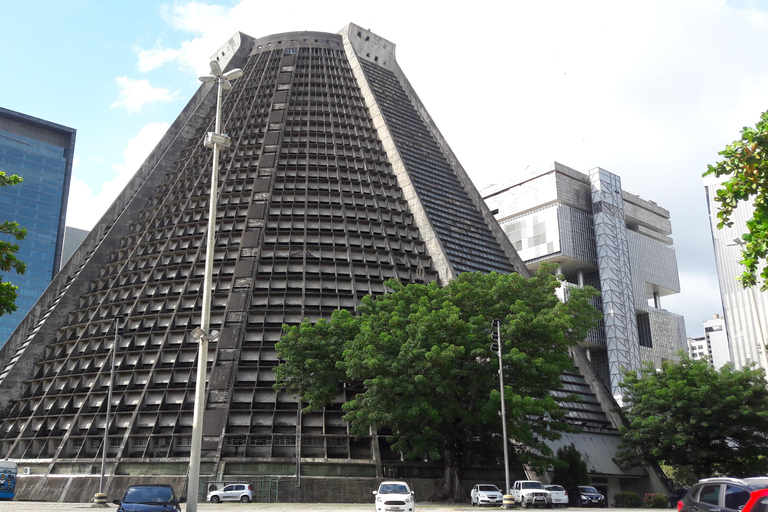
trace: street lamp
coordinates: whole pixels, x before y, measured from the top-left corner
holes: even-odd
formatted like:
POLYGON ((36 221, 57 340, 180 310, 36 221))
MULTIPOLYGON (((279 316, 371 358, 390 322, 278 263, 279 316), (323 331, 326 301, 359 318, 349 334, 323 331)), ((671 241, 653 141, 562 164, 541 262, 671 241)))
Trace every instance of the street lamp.
MULTIPOLYGON (((114 342, 106 361, 110 364, 110 374, 108 386, 108 391, 106 400, 105 423, 102 451, 101 471, 99 487, 99 495, 96 496, 101 500, 106 500, 105 487, 105 477, 107 450, 109 446, 108 437, 110 422, 112 391, 114 381, 115 365, 115 355, 119 341, 119 335, 121 331, 119 327, 119 322, 122 317, 117 314, 114 319, 114 342)), ((106 506, 105 501, 102 505, 106 506)))
POLYGON ((508 447, 505 402, 503 373, 502 344, 500 329, 501 323, 498 319, 494 319, 492 323, 492 327, 495 331, 496 350, 499 361, 499 368, 500 386, 501 410, 503 433, 503 445, 505 469, 505 494, 510 496, 511 492, 510 485, 509 466, 508 447))
POLYGON ((213 160, 210 184, 209 212, 205 266, 201 326, 193 330, 191 334, 199 344, 191 448, 189 468, 187 512, 197 512, 203 417, 205 401, 205 387, 207 364, 208 341, 216 340, 219 331, 210 332, 210 322, 212 287, 212 273, 213 265, 216 221, 219 156, 219 147, 229 147, 231 140, 227 135, 221 133, 221 113, 222 91, 232 89, 231 81, 243 75, 242 69, 233 69, 223 74, 217 61, 213 60, 210 64, 211 74, 199 77, 202 83, 218 83, 215 125, 214 131, 207 134, 204 141, 204 145, 213 149, 213 160))

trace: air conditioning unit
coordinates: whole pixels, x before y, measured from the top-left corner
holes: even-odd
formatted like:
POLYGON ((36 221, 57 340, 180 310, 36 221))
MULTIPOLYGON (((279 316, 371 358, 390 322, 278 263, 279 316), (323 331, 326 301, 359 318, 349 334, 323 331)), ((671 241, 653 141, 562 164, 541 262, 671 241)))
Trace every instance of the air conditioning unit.
POLYGON ((32 473, 31 467, 23 467, 23 474, 26 475, 31 475, 32 473))

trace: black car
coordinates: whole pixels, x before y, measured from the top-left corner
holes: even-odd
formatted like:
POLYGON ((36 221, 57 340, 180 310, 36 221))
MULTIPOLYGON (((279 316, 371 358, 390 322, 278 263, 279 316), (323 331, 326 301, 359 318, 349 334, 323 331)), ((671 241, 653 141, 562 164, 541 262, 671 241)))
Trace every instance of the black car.
POLYGON ((181 511, 180 504, 186 501, 184 497, 177 499, 172 487, 169 485, 158 484, 154 485, 141 485, 129 486, 121 500, 116 499, 112 502, 118 506, 117 512, 166 512, 181 511))
POLYGON ((679 488, 681 489, 676 489, 668 496, 667 500, 667 504, 669 508, 676 508, 677 504, 688 491, 688 488, 679 488))
POLYGON ((587 507, 591 506, 596 507, 607 507, 607 502, 605 496, 592 486, 579 486, 568 491, 569 502, 570 506, 587 507))
POLYGON ((704 479, 693 485, 689 491, 677 504, 678 512, 737 512, 741 510, 750 498, 751 494, 755 491, 768 488, 768 477, 760 477, 739 479, 735 478, 718 477, 704 479))

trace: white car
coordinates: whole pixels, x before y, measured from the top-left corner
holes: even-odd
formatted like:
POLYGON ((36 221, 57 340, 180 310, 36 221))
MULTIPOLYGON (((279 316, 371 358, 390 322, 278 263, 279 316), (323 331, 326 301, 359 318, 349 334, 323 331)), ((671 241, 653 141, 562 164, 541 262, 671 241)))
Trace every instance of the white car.
POLYGON ((378 491, 373 491, 375 498, 375 508, 376 512, 414 512, 415 504, 415 493, 411 491, 407 483, 399 481, 385 481, 380 484, 378 491))
POLYGON ((550 491, 551 498, 553 506, 568 506, 569 502, 568 493, 562 486, 558 485, 546 485, 545 488, 546 490, 550 491))
POLYGON ((229 484, 220 489, 209 492, 207 496, 207 501, 214 503, 218 503, 224 501, 238 501, 244 503, 248 503, 252 501, 252 488, 250 484, 244 483, 237 483, 233 484, 229 484))
POLYGON ((503 502, 503 497, 502 493, 495 485, 489 484, 476 484, 471 491, 471 503, 473 506, 492 505, 501 505, 503 502))

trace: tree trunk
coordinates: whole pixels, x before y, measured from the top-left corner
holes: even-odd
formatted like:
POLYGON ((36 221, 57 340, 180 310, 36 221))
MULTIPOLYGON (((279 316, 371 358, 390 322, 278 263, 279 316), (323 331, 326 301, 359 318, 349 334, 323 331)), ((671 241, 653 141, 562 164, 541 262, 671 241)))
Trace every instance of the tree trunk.
POLYGON ((463 503, 469 502, 469 496, 461 482, 463 461, 461 459, 460 453, 454 450, 446 450, 444 457, 444 473, 441 481, 428 498, 429 502, 440 502, 463 503))

